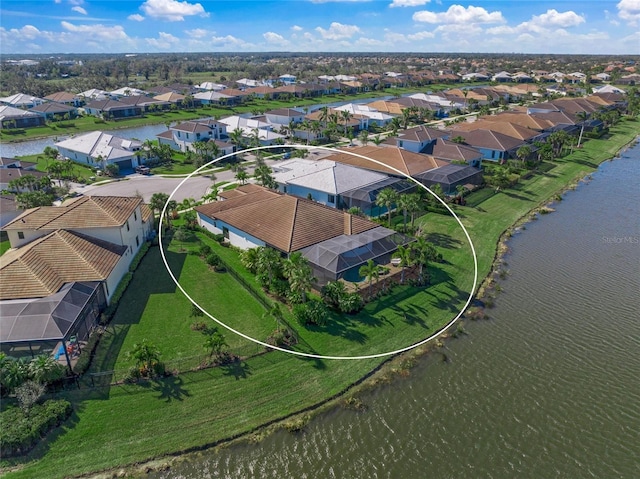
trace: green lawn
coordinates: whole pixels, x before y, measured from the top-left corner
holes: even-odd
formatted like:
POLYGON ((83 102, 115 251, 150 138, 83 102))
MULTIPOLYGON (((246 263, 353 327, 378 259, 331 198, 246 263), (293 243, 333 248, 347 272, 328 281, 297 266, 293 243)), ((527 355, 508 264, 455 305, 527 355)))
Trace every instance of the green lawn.
POLYGON ((5 241, 0 241, 0 256, 5 253, 9 248, 10 250, 10 242, 7 240, 3 240, 5 241))
MULTIPOLYGON (((339 392, 374 368, 381 360, 351 361, 310 360, 272 352, 232 366, 207 370, 140 384, 64 393, 74 404, 75 412, 71 421, 24 459, 2 462, 6 465, 24 463, 23 469, 4 475, 9 478, 42 478, 75 476, 181 452, 250 431, 264 423, 314 405, 339 392)), ((379 303, 369 305, 361 318, 349 319, 332 331, 299 330, 307 348, 351 354, 370 348, 386 347, 409 340, 417 333, 429 335, 439 318, 451 316, 463 293, 470 287, 472 270, 466 245, 460 229, 451 217, 429 214, 420 219, 449 264, 433 267, 434 285, 423 292, 398 289, 379 303), (358 333, 366 334, 365 343, 359 341, 358 333), (406 312, 411 324, 402 324, 406 312)), ((530 210, 547 201, 570 182, 593 171, 597 164, 611 156, 638 133, 638 122, 623 122, 611 130, 617 135, 608 140, 589 140, 581 150, 558 161, 553 169, 523 182, 517 187, 492 196, 474 208, 461 207, 455 208, 472 237, 478 256, 481 279, 489 273, 500 234, 530 210)), ((197 335, 188 330, 188 303, 181 297, 157 260, 157 250, 152 249, 143 262, 121 304, 115 321, 128 330, 121 338, 121 347, 102 352, 99 360, 106 364, 119 360, 134 334, 139 338, 153 333, 155 342, 162 343, 167 353, 176 356, 198 350, 197 335)), ((197 258, 174 251, 168 254, 172 269, 186 287, 223 311, 224 300, 207 285, 224 279, 200 268, 197 258), (197 279, 204 273, 210 280, 205 284, 197 279)), ((231 321, 243 321, 238 315, 232 315, 231 321)))

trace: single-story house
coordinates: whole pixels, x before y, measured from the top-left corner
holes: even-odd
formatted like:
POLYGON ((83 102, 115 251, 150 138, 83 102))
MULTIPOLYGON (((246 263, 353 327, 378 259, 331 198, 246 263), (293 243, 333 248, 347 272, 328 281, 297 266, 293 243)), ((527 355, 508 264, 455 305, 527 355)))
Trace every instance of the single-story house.
POLYGON ((366 170, 341 163, 325 160, 293 159, 278 163, 273 166, 273 176, 278 185, 278 191, 304 198, 308 198, 327 206, 342 209, 345 205, 341 194, 351 190, 384 180, 387 176, 370 170, 366 170))
POLYGON ((478 129, 471 131, 464 131, 458 130, 452 131, 452 138, 461 137, 466 145, 473 147, 483 155, 483 159, 499 162, 516 157, 516 151, 527 143, 522 140, 494 131, 486 129, 478 129))
POLYGON ((339 162, 362 168, 380 172, 389 175, 397 177, 413 176, 420 173, 448 164, 448 162, 434 158, 433 156, 409 151, 401 148, 390 146, 361 146, 357 147, 343 148, 344 153, 335 153, 326 157, 324 159, 339 162))
POLYGON ((65 115, 69 119, 74 119, 77 115, 77 107, 54 102, 48 102, 36 106, 28 110, 42 116, 46 120, 64 119, 65 115))
POLYGON ((448 165, 438 168, 416 175, 415 178, 417 180, 428 188, 433 186, 439 184, 445 194, 455 194, 458 186, 463 186, 468 185, 479 186, 484 182, 481 170, 472 166, 455 164, 448 164, 448 165))
POLYGON ((253 185, 248 191, 225 200, 202 205, 195 208, 200 225, 213 233, 222 234, 230 244, 245 249, 268 245, 286 255, 299 250, 307 259, 320 285, 342 277, 354 280, 359 280, 358 269, 370 259, 380 264, 388 262, 398 246, 409 242, 407 238, 363 218, 305 199, 280 193, 253 185))
POLYGON ((399 131, 397 137, 388 141, 393 143, 398 147, 416 153, 429 153, 438 138, 447 138, 451 135, 449 131, 435 129, 424 125, 419 126, 399 131))
POLYGON ((116 136, 98 131, 95 131, 73 137, 54 144, 61 155, 74 161, 99 168, 103 168, 108 164, 116 164, 122 170, 132 169, 140 165, 140 151, 143 145, 140 141, 120 138, 116 136))
POLYGON ((51 94, 44 97, 45 100, 78 108, 84 103, 84 99, 77 95, 63 91, 51 94))
POLYGON ((116 100, 106 99, 104 100, 97 100, 87 103, 84 107, 86 114, 104 118, 117 119, 141 116, 143 112, 143 110, 141 106, 127 104, 116 100))
POLYGON ((18 94, 11 95, 7 97, 0 97, 0 103, 11 106, 15 108, 24 109, 28 109, 46 102, 44 99, 30 95, 22 93, 16 93, 18 94))
POLYGON ((45 119, 36 113, 6 105, 0 105, 0 129, 19 128, 25 128, 41 126, 45 124, 45 119))

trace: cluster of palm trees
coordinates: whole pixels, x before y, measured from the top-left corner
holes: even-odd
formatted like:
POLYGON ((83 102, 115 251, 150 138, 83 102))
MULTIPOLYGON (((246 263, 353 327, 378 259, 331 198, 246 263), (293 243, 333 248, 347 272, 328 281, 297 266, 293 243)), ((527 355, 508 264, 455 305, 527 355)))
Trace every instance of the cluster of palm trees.
POLYGON ((292 303, 305 303, 307 299, 307 293, 311 288, 315 281, 311 267, 307 259, 299 252, 294 252, 284 259, 276 249, 265 247, 251 248, 241 253, 241 261, 248 270, 256 275, 257 279, 264 289, 285 298, 292 303))
POLYGON ((379 192, 375 200, 376 205, 386 209, 388 221, 388 227, 391 227, 391 214, 393 209, 401 209, 403 216, 403 231, 407 230, 407 219, 410 214, 411 218, 411 227, 414 228, 415 216, 422 208, 421 197, 420 193, 399 193, 392 188, 388 187, 379 192))

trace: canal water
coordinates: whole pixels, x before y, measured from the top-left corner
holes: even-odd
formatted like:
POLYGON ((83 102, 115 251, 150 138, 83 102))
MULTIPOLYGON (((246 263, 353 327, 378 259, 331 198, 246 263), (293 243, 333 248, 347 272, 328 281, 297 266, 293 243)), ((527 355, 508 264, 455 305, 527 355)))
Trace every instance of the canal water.
POLYGON ((510 240, 509 275, 500 283, 503 290, 490 312, 491 320, 466 323, 467 336, 446 343, 447 363, 439 353, 422 360, 407 378, 398 379, 361 397, 369 408, 363 412, 339 409, 316 418, 300 433, 277 432, 260 443, 209 451, 150 477, 161 478, 525 478, 640 478, 640 223, 640 147, 636 146, 614 161, 603 164, 588 182, 565 194, 553 213, 539 218, 510 240))

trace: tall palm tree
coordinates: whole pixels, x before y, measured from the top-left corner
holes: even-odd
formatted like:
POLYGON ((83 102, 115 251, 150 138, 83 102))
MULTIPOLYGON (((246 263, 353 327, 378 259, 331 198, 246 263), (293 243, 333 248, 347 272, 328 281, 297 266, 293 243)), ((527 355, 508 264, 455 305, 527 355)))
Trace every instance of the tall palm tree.
POLYGON ((388 227, 391 228, 391 211, 392 207, 398 200, 398 195, 396 191, 389 187, 387 187, 380 191, 377 196, 375 200, 376 205, 381 207, 385 207, 387 211, 388 219, 388 227))
POLYGON ((361 130, 358 136, 358 137, 361 142, 363 146, 366 146, 368 142, 369 138, 369 133, 367 130, 363 129, 364 130, 361 130))
POLYGON ((580 121, 581 127, 579 136, 577 144, 577 148, 580 148, 585 126, 585 122, 586 122, 589 116, 587 112, 585 111, 581 111, 576 113, 576 118, 580 121))
POLYGON ((249 176, 246 171, 242 170, 238 170, 235 176, 236 180, 238 180, 242 186, 243 185, 246 184, 247 180, 248 180, 249 176))
POLYGON ((415 260, 419 267, 419 276, 418 280, 420 284, 423 284, 424 276, 424 272, 427 271, 427 275, 426 282, 429 282, 428 266, 430 262, 436 259, 437 253, 434 246, 423 237, 419 236, 416 241, 412 245, 415 260))
POLYGON ((352 114, 348 111, 347 110, 343 110, 342 112, 341 110, 340 116, 343 122, 343 128, 345 137, 347 135, 347 131, 348 123, 351 119, 352 118, 352 114))
POLYGON ((328 120, 329 122, 329 117, 330 113, 329 112, 329 108, 326 106, 322 106, 324 107, 321 107, 319 111, 320 111, 319 118, 320 122, 322 122, 325 129, 327 128, 328 120))
POLYGON ((401 272, 401 278, 400 283, 403 284, 405 277, 405 269, 413 264, 414 259, 413 258, 413 253, 412 249, 408 246, 399 246, 395 254, 400 260, 401 272))
POLYGON ((270 288, 282 267, 282 259, 279 252, 272 248, 268 247, 259 247, 256 262, 256 272, 262 283, 268 289, 270 288))
POLYGON ((360 267, 358 272, 360 276, 367 278, 369 282, 369 299, 373 298, 372 297, 372 287, 374 279, 378 280, 377 279, 379 275, 379 266, 371 259, 369 259, 368 262, 360 267))

